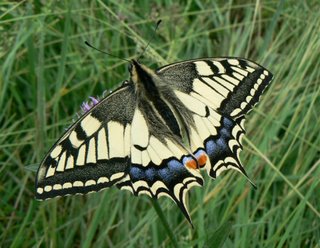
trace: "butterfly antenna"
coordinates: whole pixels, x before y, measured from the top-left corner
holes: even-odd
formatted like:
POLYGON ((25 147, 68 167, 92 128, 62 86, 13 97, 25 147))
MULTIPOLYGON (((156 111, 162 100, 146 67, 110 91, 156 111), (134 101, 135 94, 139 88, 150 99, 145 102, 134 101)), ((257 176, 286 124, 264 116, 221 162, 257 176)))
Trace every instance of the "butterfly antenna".
MULTIPOLYGON (((143 55, 147 49, 150 44, 153 40, 155 36, 152 36, 149 40, 147 44, 141 53, 138 57, 137 61, 139 61, 139 60, 143 55)), ((157 21, 154 31, 155 34, 159 26, 162 21, 161 19, 157 21)))
POLYGON ((131 61, 117 56, 107 52, 101 50, 91 45, 89 42, 85 41, 85 44, 91 48, 100 52, 108 55, 112 57, 117 58, 124 61, 131 63, 131 61))

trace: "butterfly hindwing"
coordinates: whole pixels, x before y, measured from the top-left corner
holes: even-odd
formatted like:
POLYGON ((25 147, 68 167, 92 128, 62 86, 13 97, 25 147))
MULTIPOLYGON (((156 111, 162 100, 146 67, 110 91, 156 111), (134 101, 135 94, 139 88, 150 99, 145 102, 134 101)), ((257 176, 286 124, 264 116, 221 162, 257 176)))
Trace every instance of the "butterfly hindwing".
POLYGON ((46 156, 42 162, 38 170, 36 184, 36 198, 41 199, 51 198, 57 196, 69 194, 86 193, 108 187, 116 183, 126 175, 130 161, 129 157, 130 155, 129 143, 131 132, 130 125, 134 112, 135 100, 133 92, 133 87, 129 85, 125 85, 104 99, 91 109, 67 130, 65 134, 59 139, 46 156))

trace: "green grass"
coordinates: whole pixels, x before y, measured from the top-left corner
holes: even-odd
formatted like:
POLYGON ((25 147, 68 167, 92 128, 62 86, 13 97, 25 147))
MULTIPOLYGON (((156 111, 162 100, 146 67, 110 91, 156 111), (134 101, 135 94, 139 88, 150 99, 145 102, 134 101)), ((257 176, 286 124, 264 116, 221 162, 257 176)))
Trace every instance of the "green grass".
POLYGON ((5 1, 0 4, 0 171, 0 247, 154 247, 306 247, 320 247, 320 241, 320 69, 320 22, 319 1, 245 1, 192 1, 160 1, 156 4, 149 1, 91 1, 46 1, 46 5, 42 5, 42 1, 5 1), (127 63, 94 51, 83 44, 86 39, 97 47, 127 59, 135 58, 153 35, 154 38, 143 59, 143 63, 153 68, 168 63, 192 58, 214 56, 237 56, 249 58, 265 66, 275 75, 273 83, 263 97, 261 102, 248 116, 246 124, 247 133, 241 157, 247 171, 259 188, 255 191, 242 176, 230 170, 214 181, 205 175, 205 187, 193 188, 189 195, 189 206, 195 228, 191 229, 175 204, 168 199, 162 198, 158 201, 160 208, 155 208, 147 196, 134 197, 128 192, 111 188, 99 193, 82 196, 67 197, 41 202, 34 201, 34 189, 35 171, 45 153, 71 122, 81 103, 90 96, 100 95, 128 78, 127 63), (156 36, 153 31, 155 23, 160 17, 163 21, 156 36), (165 227, 158 216, 163 216, 169 222, 169 227, 165 227), (177 246, 170 238, 169 233, 173 233, 177 246))

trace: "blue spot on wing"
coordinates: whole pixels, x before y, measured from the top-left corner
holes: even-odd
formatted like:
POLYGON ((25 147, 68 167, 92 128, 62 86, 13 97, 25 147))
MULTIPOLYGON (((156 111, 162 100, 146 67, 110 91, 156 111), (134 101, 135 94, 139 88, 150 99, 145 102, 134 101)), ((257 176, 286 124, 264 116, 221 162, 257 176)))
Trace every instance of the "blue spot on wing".
POLYGON ((161 179, 165 184, 169 182, 170 180, 170 178, 171 174, 169 169, 167 168, 162 168, 164 169, 160 169, 159 172, 159 176, 161 179))
POLYGON ((145 176, 148 182, 149 181, 154 181, 154 180, 158 173, 156 169, 154 168, 149 168, 145 170, 145 176))
POLYGON ((205 149, 209 157, 212 164, 214 165, 218 160, 223 159, 228 156, 232 156, 233 155, 228 145, 228 143, 232 138, 232 129, 236 124, 231 120, 223 116, 222 121, 222 125, 219 130, 218 128, 218 133, 215 137, 211 137, 205 141, 205 149))
POLYGON ((205 147, 207 154, 212 156, 217 149, 217 147, 214 141, 212 140, 208 140, 205 145, 205 147))
POLYGON ((218 150, 223 150, 221 151, 226 150, 228 149, 227 143, 226 145, 226 140, 225 138, 221 136, 216 142, 217 146, 218 146, 218 150))
POLYGON ((234 127, 234 123, 229 119, 225 117, 223 117, 223 124, 226 128, 230 130, 231 129, 234 127))
MULTIPOLYGON (((187 169, 185 168, 184 164, 175 158, 166 161, 161 165, 155 165, 151 164, 147 167, 141 167, 137 165, 132 165, 129 171, 130 179, 134 182, 141 180, 146 181, 151 186, 155 181, 159 180, 163 182, 167 185, 173 185, 177 182, 183 181, 185 177, 191 176, 187 169)), ((192 159, 192 157, 184 157, 183 161, 186 159, 192 159)))
POLYGON ((172 160, 171 160, 166 164, 168 164, 168 168, 171 170, 179 170, 181 168, 182 164, 182 163, 174 159, 172 160))
POLYGON ((129 172, 130 175, 133 181, 137 181, 143 179, 145 174, 143 170, 137 167, 131 167, 130 171, 129 172))

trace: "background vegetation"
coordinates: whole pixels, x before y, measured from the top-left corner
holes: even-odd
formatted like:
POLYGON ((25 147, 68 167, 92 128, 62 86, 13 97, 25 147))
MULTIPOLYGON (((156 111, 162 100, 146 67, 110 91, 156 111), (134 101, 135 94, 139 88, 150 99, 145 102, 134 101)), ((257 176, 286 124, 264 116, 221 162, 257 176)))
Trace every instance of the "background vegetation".
POLYGON ((184 247, 320 247, 320 159, 320 69, 320 22, 319 1, 262 1, 199 1, 195 0, 183 1, 127 1, 119 0, 101 1, 1 1, 0 6, 0 181, 0 247, 173 247, 178 245, 184 247), (274 73, 275 79, 259 105, 251 112, 246 124, 247 132, 242 159, 248 173, 258 186, 258 190, 253 190, 244 177, 230 170, 214 181, 205 176, 205 187, 192 189, 189 199, 189 203, 195 229, 191 229, 175 204, 168 199, 160 198, 159 203, 170 228, 164 228, 148 197, 134 197, 128 192, 112 188, 99 193, 82 196, 67 197, 41 202, 34 201, 34 186, 35 172, 44 154, 76 116, 80 105, 91 96, 99 95, 128 78, 127 63, 94 51, 83 44, 86 39, 97 47, 127 59, 136 57, 152 36, 156 36, 144 56, 143 63, 154 68, 167 63, 193 58, 224 55, 246 57, 258 62, 274 73), (156 35, 153 30, 156 21, 161 18, 163 22, 156 35), (173 232, 176 243, 169 238, 168 232, 173 232))

